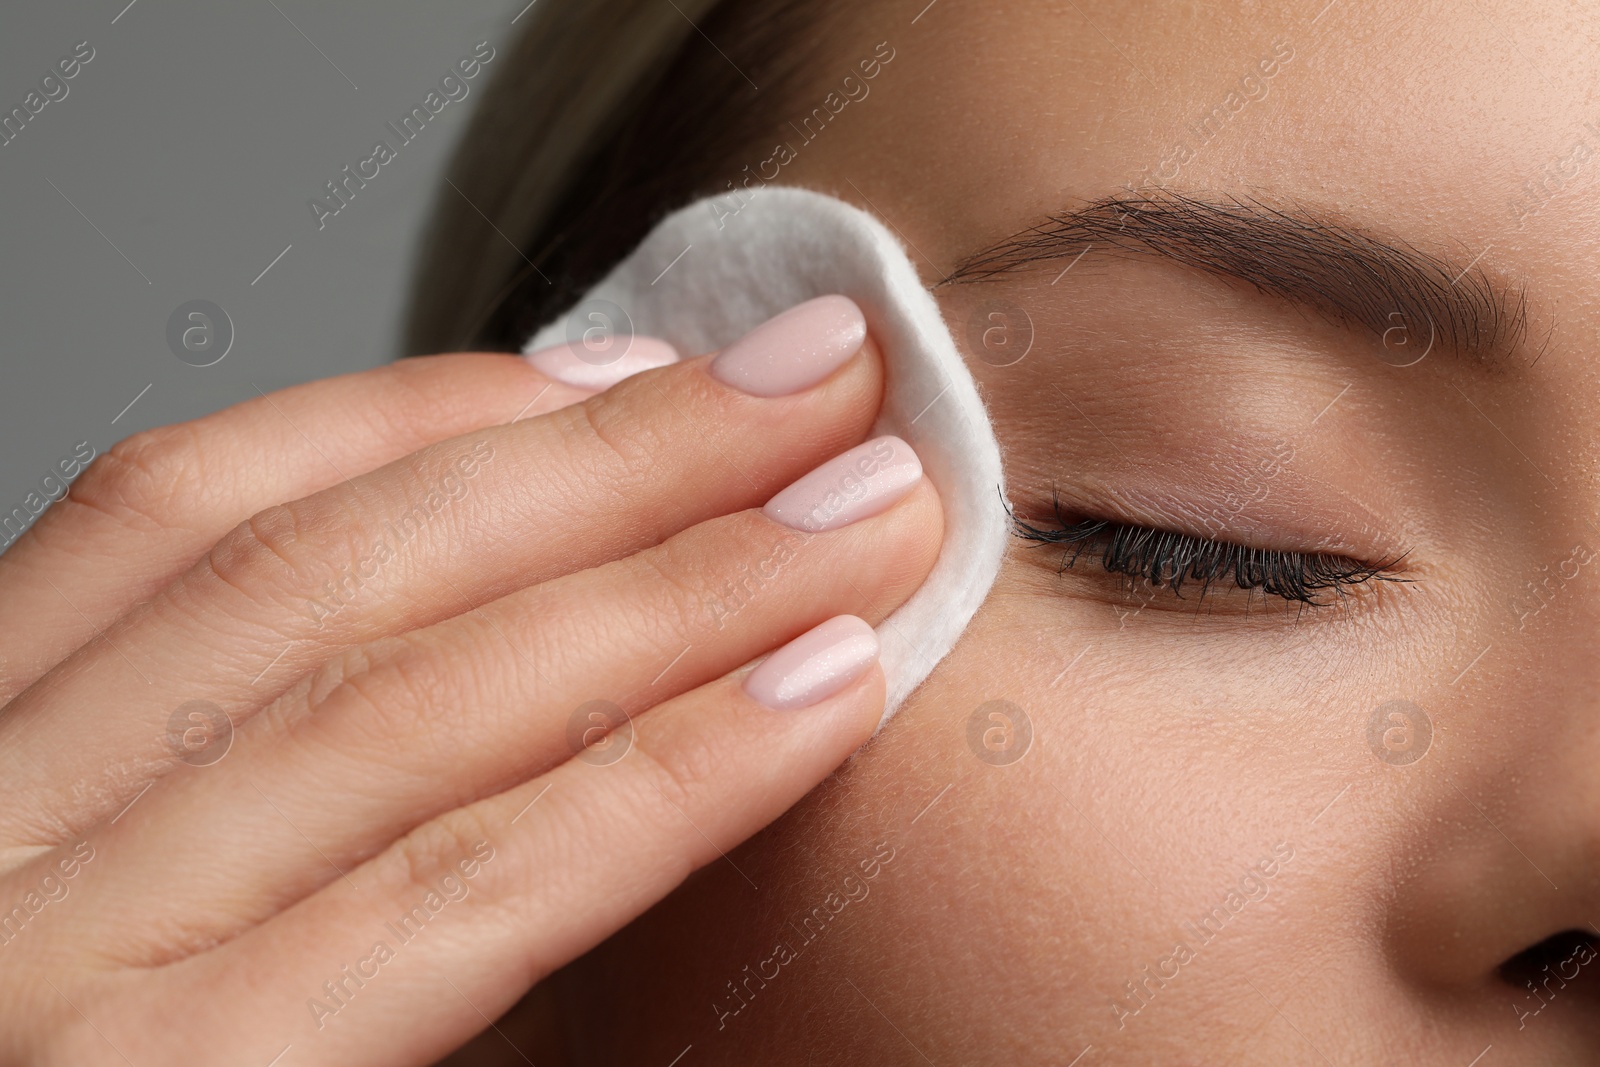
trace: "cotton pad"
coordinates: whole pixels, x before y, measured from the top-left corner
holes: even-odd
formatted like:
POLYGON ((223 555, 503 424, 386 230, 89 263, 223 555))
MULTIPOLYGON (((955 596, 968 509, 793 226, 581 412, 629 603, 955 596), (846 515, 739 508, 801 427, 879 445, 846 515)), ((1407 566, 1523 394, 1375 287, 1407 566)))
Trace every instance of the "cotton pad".
POLYGON ((942 500, 946 525, 942 551, 926 583, 877 628, 888 687, 884 724, 954 645, 994 583, 1008 539, 1000 451, 980 396, 938 308, 898 239, 872 215, 830 196, 803 189, 767 186, 753 192, 735 214, 727 197, 706 198, 668 216, 569 312, 540 330, 525 346, 525 353, 577 341, 587 329, 660 337, 688 356, 718 350, 769 318, 808 299, 838 292, 858 302, 887 362, 886 397, 874 434, 894 434, 911 443, 942 500))

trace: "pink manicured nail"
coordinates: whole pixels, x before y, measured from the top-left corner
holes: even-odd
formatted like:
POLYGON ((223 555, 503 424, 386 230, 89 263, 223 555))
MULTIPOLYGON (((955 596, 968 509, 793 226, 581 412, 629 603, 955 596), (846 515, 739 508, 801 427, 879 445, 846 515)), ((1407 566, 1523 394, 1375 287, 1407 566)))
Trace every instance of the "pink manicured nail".
POLYGON ((881 513, 906 496, 919 482, 923 473, 919 458, 906 442, 892 435, 870 440, 816 468, 773 497, 762 510, 766 516, 791 528, 815 532, 829 531, 881 513))
POLYGON ((853 356, 860 348, 866 336, 866 322, 859 307, 847 297, 831 295, 809 300, 765 322, 723 350, 710 364, 709 371, 714 378, 747 393, 763 397, 785 396, 802 390, 821 382, 853 356))
POLYGON ((878 658, 879 642, 873 629, 857 616, 841 615, 820 624, 776 651, 753 670, 744 681, 744 689, 751 698, 772 710, 788 710, 809 707, 841 691, 861 676, 878 658))
POLYGON ((562 344, 527 354, 525 358, 538 370, 549 377, 568 385, 602 391, 637 373, 676 362, 679 358, 676 348, 664 341, 652 337, 635 336, 630 338, 621 354, 587 350, 580 344, 562 344))

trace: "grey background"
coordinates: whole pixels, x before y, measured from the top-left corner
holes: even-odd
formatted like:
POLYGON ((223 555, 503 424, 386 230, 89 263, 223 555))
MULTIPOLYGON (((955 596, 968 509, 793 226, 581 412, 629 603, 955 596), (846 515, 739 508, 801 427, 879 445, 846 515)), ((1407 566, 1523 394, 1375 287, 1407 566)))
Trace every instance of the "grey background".
POLYGON ((209 0, 7 0, 0 22, 0 112, 9 112, 81 40, 96 49, 60 101, 49 103, 0 154, 0 307, 5 329, 0 368, 0 514, 11 512, 84 439, 100 452, 137 430, 188 419, 290 384, 377 365, 395 358, 412 255, 449 155, 509 42, 526 23, 527 0, 341 0, 209 0), (483 39, 498 50, 463 102, 450 104, 321 231, 307 202, 345 167, 365 158, 398 120, 483 39), (210 300, 229 313, 237 339, 220 363, 200 369, 177 360, 166 343, 167 318, 181 303, 210 300))

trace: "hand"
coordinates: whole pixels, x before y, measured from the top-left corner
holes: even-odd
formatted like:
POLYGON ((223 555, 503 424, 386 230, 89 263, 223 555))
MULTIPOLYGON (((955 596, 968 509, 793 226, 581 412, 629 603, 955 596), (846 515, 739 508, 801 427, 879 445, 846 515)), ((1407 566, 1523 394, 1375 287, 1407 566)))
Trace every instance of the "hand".
POLYGON ((0 700, 0 1054, 0 1062, 38 1064, 428 1064, 486 1026, 540 978, 591 947, 793 804, 872 734, 885 692, 870 629, 920 585, 937 555, 942 521, 937 499, 905 443, 883 438, 829 463, 865 437, 881 402, 883 368, 853 304, 835 296, 803 305, 712 357, 662 365, 599 393, 548 379, 522 358, 480 354, 418 360, 262 397, 210 417, 133 437, 99 459, 0 561, 0 700))

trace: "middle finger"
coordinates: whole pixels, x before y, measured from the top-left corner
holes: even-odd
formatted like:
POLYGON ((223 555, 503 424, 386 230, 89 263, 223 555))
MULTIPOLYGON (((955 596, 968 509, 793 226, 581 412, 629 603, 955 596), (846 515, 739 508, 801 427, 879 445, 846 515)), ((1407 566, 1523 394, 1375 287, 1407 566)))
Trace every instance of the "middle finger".
MULTIPOLYGON (((572 757, 609 711, 634 720, 604 750, 585 750, 585 759, 626 758, 635 731, 648 752, 655 705, 715 678, 844 610, 876 623, 915 590, 939 553, 940 507, 909 446, 895 438, 879 438, 839 456, 802 481, 800 490, 848 485, 865 462, 874 472, 836 528, 811 534, 804 517, 823 501, 814 498, 795 511, 775 507, 712 519, 638 555, 518 592, 477 611, 369 650, 290 693, 243 729, 238 754, 213 770, 197 770, 165 780, 129 817, 89 837, 112 873, 86 888, 85 915, 136 913, 163 932, 165 951, 215 943, 273 915, 361 863, 429 819, 509 788, 572 757), (187 882, 188 900, 173 896, 165 871, 204 871, 187 882), (730 597, 739 576, 761 575, 756 585, 730 597), (197 900, 228 902, 222 909, 196 907, 197 900)), ((92 921, 76 932, 93 944, 109 943, 92 921)), ((143 966, 167 961, 136 955, 117 962, 143 966)))
POLYGON ((826 297, 781 316, 729 348, 717 362, 694 360, 638 375, 577 406, 444 442, 367 475, 253 517, 150 603, 128 615, 17 698, 0 724, 0 777, 30 803, 0 810, 0 844, 54 844, 83 827, 116 814, 181 755, 168 740, 173 713, 201 701, 238 724, 297 678, 353 645, 438 622, 537 582, 625 556, 707 518, 752 506, 823 458, 864 437, 881 402, 882 368, 853 303, 826 297))

